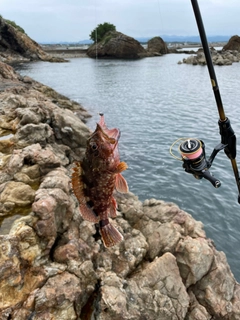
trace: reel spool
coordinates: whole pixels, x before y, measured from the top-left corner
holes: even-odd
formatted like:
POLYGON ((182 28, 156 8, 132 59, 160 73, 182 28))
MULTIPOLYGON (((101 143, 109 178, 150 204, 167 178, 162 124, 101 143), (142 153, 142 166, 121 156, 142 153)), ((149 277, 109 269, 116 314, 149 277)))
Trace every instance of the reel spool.
POLYGON ((192 161, 196 160, 197 159, 203 154, 202 145, 201 141, 196 139, 188 139, 182 143, 181 144, 179 147, 179 150, 183 159, 188 159, 192 161))

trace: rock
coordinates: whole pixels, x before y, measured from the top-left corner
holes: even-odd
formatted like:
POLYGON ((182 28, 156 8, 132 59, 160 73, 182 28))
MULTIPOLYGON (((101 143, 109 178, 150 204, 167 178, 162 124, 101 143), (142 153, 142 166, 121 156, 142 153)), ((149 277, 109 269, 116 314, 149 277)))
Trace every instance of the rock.
POLYGON ((199 303, 206 307, 207 310, 213 315, 222 319, 239 319, 240 315, 239 310, 237 306, 237 312, 235 315, 233 312, 236 301, 240 299, 239 292, 234 290, 238 287, 235 282, 229 269, 229 267, 226 263, 226 257, 224 253, 215 251, 213 263, 211 267, 210 272, 203 277, 196 285, 193 290, 194 293, 199 303), (222 280, 224 276, 224 282, 222 280), (215 279, 213 284, 213 279, 215 279), (208 285, 211 283, 213 285, 208 285), (235 299, 233 300, 234 295, 235 299))
POLYGON ((4 19, 0 16, 0 60, 4 62, 23 61, 36 60, 40 60, 54 62, 62 62, 67 60, 57 57, 53 57, 44 52, 42 48, 36 42, 31 39, 25 34, 23 30, 19 31, 17 28, 10 24, 4 19))
POLYGON ((194 284, 205 276, 209 271, 213 261, 213 255, 214 257, 213 251, 209 245, 206 239, 200 238, 192 239, 191 237, 187 237, 183 240, 180 240, 176 249, 176 257, 180 272, 183 280, 187 288, 194 284))
POLYGON ((239 52, 240 52, 240 37, 237 35, 235 35, 231 37, 228 42, 223 48, 223 50, 227 51, 232 50, 230 51, 235 50, 239 52))
POLYGON ((95 318, 100 319, 109 320, 114 318, 119 319, 177 319, 185 319, 189 303, 189 297, 182 283, 178 270, 175 258, 171 254, 167 253, 152 262, 146 265, 143 270, 135 275, 130 279, 125 281, 110 272, 106 273, 103 279, 102 290, 102 298, 100 302, 100 309, 95 314, 95 318))
POLYGON ((202 224, 175 204, 156 199, 146 199, 143 204, 133 193, 116 194, 118 206, 117 217, 111 221, 124 236, 124 241, 113 247, 106 249, 102 244, 98 225, 83 220, 79 212, 79 205, 71 189, 71 177, 73 162, 82 158, 90 131, 76 113, 76 109, 85 120, 87 112, 82 107, 31 79, 24 80, 6 65, 2 64, 1 68, 8 85, 7 90, 2 87, 0 94, 0 135, 10 134, 0 154, 1 173, 0 178, 0 212, 1 216, 0 239, 0 319, 29 320, 51 319, 56 320, 84 319, 107 320, 145 320, 181 320, 240 319, 240 286, 233 277, 223 252, 218 252, 210 239, 206 237, 202 224))
POLYGON ((160 55, 169 53, 169 51, 166 44, 162 38, 160 37, 155 37, 151 39, 148 42, 147 50, 150 52, 155 54, 156 55, 160 55))
POLYGON ((188 314, 187 320, 211 320, 212 318, 207 311, 206 308, 199 304, 196 298, 192 292, 190 291, 189 290, 190 302, 190 306, 188 314))
POLYGON ((0 186, 1 189, 0 202, 3 206, 2 208, 3 212, 4 214, 4 212, 9 214, 9 208, 11 212, 15 207, 25 207, 31 204, 33 201, 35 195, 35 191, 28 185, 22 182, 18 182, 10 181, 5 184, 0 186))
MULTIPOLYGON (((238 55, 238 51, 228 51, 222 50, 218 51, 213 48, 210 48, 211 55, 213 64, 221 66, 226 65, 232 65, 232 63, 240 61, 240 56, 238 55)), ((197 55, 194 56, 192 55, 187 58, 183 58, 183 63, 195 65, 206 65, 206 61, 203 49, 200 49, 197 51, 197 55)))
POLYGON ((90 46, 87 51, 87 55, 92 58, 96 58, 96 54, 98 58, 106 58, 129 59, 137 59, 148 55, 147 52, 141 45, 138 41, 133 38, 116 31, 109 31, 104 37, 101 41, 90 46))

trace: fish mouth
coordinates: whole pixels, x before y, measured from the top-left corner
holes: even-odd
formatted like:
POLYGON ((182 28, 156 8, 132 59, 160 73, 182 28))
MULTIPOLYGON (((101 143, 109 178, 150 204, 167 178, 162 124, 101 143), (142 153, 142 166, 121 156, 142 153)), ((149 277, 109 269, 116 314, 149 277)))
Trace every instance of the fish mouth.
POLYGON ((117 145, 117 143, 119 139, 121 134, 119 129, 103 129, 97 122, 97 126, 96 129, 92 135, 90 136, 88 140, 92 139, 94 136, 99 134, 100 135, 109 143, 113 145, 117 145))

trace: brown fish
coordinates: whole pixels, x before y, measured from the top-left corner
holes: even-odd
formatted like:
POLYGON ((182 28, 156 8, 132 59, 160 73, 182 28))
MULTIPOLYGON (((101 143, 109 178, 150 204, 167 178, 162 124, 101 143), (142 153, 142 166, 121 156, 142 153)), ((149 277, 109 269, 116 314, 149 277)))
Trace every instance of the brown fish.
POLYGON ((76 164, 72 177, 72 184, 73 190, 79 202, 80 213, 84 219, 95 223, 99 223, 101 236, 104 244, 107 247, 113 246, 124 239, 120 233, 109 221, 108 217, 115 218, 116 214, 117 203, 113 196, 114 187, 121 193, 128 192, 128 185, 121 172, 128 168, 126 162, 120 162, 120 158, 118 148, 118 141, 120 137, 120 131, 115 128, 109 130, 105 124, 104 117, 101 113, 101 118, 95 130, 88 140, 86 152, 82 162, 76 164))

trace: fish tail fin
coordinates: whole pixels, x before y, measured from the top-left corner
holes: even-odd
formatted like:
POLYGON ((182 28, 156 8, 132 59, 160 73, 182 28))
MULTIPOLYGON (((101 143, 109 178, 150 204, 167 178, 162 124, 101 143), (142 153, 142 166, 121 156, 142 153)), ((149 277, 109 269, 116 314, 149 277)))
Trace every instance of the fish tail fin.
POLYGON ((104 220, 101 220, 100 223, 100 231, 103 242, 105 247, 110 247, 115 245, 123 240, 123 237, 119 231, 111 224, 110 223, 108 219, 104 220))

